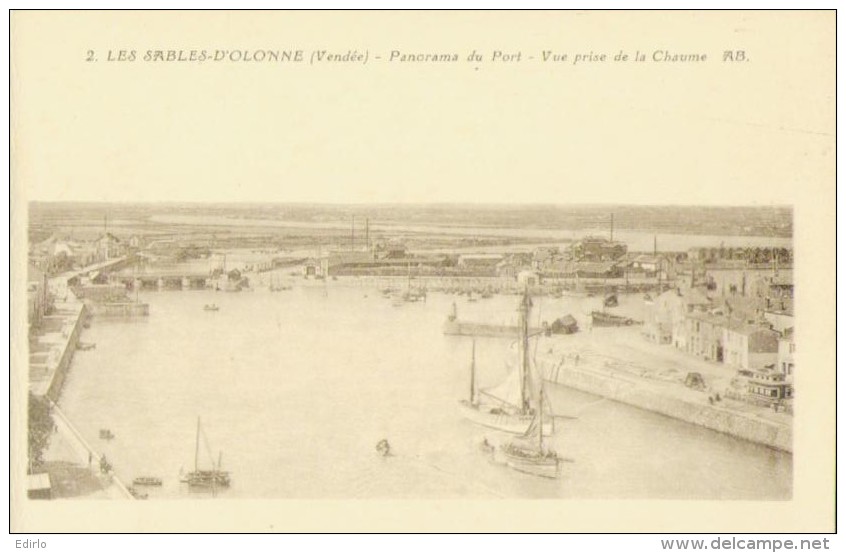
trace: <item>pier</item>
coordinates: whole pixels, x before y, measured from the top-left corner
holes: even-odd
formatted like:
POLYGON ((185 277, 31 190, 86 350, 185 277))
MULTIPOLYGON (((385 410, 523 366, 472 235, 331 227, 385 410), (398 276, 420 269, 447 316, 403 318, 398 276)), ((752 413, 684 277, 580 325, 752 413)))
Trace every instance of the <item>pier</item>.
POLYGON ((793 451, 792 415, 725 398, 717 402, 710 402, 709 398, 722 389, 726 375, 721 375, 720 368, 700 359, 687 359, 683 370, 678 370, 674 350, 664 350, 665 355, 657 355, 654 348, 644 344, 646 356, 629 344, 623 330, 615 329, 603 338, 600 331, 594 330, 589 336, 569 337, 559 342, 547 342, 540 348, 546 352, 538 355, 538 370, 544 380, 669 417, 788 453, 793 451), (699 371, 712 385, 706 390, 697 390, 686 387, 681 381, 688 371, 699 371))
POLYGON ((77 347, 82 326, 86 311, 84 305, 75 299, 72 301, 57 303, 54 314, 44 318, 45 331, 30 343, 29 371, 30 375, 30 389, 34 394, 47 397, 53 402, 57 401, 64 381, 77 347))
POLYGON ((49 283, 50 290, 63 292, 62 300, 54 302, 52 313, 44 316, 38 332, 30 335, 29 352, 29 391, 35 395, 46 398, 51 406, 51 413, 55 427, 55 437, 50 449, 58 448, 63 451, 56 453, 47 452, 48 461, 66 462, 71 461, 87 467, 99 482, 105 497, 120 499, 135 499, 129 489, 110 469, 103 474, 98 466, 102 455, 92 448, 57 405, 65 381, 71 366, 85 322, 92 311, 102 310, 126 315, 147 314, 148 305, 133 302, 94 304, 88 306, 69 288, 69 281, 107 269, 121 266, 128 261, 125 257, 93 265, 77 270, 65 273, 51 279, 49 283), (73 460, 66 458, 70 454, 73 460))

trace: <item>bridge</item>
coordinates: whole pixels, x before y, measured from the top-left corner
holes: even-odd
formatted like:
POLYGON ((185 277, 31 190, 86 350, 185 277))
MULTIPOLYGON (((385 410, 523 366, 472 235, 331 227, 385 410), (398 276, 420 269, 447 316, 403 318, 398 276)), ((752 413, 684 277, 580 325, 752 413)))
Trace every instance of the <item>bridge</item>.
POLYGON ((56 289, 65 289, 70 281, 85 276, 91 276, 97 273, 108 273, 109 283, 122 284, 128 289, 152 288, 157 289, 189 289, 210 287, 216 280, 210 271, 196 268, 184 267, 131 268, 126 267, 136 259, 129 256, 122 256, 69 271, 51 278, 51 282, 56 289))
POLYGON ((155 288, 160 289, 183 289, 204 288, 208 287, 217 280, 209 271, 204 271, 185 269, 166 269, 144 270, 114 273, 109 275, 109 281, 113 283, 120 283, 131 289, 155 288))
POLYGON ((106 270, 118 268, 129 262, 129 256, 123 256, 116 258, 107 260, 87 266, 83 268, 73 270, 62 273, 50 279, 52 281, 59 281, 66 285, 71 280, 79 277, 106 270))

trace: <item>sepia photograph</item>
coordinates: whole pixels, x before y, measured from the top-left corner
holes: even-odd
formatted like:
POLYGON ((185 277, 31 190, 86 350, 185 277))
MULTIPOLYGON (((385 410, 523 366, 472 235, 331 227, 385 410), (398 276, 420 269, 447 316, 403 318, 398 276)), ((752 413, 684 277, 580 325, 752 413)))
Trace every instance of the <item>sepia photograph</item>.
POLYGON ((12 259, 11 472, 12 530, 50 532, 167 532, 428 531, 832 531, 834 524, 834 12, 606 12, 14 11, 10 15, 12 259))

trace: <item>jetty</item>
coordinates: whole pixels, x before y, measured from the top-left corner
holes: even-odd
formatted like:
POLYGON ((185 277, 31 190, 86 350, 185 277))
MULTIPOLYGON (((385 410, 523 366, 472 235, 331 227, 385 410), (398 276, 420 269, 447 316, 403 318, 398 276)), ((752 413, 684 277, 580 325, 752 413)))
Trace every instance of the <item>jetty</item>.
POLYGON ((681 353, 673 350, 665 350, 660 356, 648 343, 636 348, 638 342, 629 339, 638 335, 633 329, 632 337, 626 337, 624 329, 608 329, 611 333, 605 338, 599 339, 596 332, 575 341, 570 336, 563 342, 549 341, 542 343, 538 357, 538 370, 544 380, 662 415, 786 452, 793 452, 792 415, 725 398, 720 401, 708 401, 717 393, 721 393, 727 377, 723 368, 699 359, 685 359, 685 370, 679 370, 678 359, 681 353), (685 385, 685 377, 691 369, 703 375, 707 384, 701 388, 692 388, 685 385))

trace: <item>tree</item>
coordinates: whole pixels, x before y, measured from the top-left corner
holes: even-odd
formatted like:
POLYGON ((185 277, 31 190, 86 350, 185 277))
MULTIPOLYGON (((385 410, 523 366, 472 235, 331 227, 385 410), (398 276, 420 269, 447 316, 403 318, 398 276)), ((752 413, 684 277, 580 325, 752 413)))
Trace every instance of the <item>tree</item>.
POLYGON ((50 439, 55 427, 52 416, 49 402, 46 398, 37 396, 30 391, 28 405, 28 441, 29 461, 30 467, 36 467, 43 463, 43 454, 49 444, 50 439))

